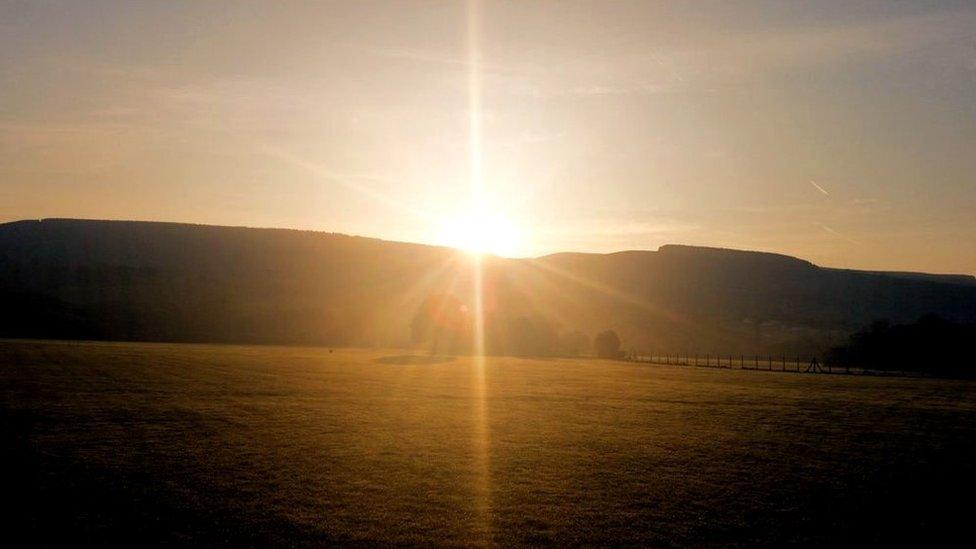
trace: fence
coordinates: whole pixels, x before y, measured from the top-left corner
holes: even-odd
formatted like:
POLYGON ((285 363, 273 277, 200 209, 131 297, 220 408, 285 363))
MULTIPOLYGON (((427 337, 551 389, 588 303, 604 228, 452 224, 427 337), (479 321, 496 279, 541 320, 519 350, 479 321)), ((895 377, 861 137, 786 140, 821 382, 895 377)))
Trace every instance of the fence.
POLYGON ((924 375, 917 372, 866 369, 847 366, 838 366, 824 363, 817 357, 758 355, 722 355, 681 353, 660 355, 632 351, 625 355, 625 359, 634 362, 667 365, 742 370, 851 375, 920 376, 924 375))

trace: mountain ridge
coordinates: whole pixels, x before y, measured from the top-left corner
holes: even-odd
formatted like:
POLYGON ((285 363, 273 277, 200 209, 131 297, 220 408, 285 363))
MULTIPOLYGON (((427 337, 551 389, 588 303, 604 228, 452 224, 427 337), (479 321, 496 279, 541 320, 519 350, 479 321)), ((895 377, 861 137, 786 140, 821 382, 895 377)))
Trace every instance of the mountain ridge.
MULTIPOLYGON (((555 252, 538 256, 516 257, 497 256, 507 259, 540 259, 564 255, 583 255, 606 256, 626 254, 661 253, 738 254, 794 261, 818 268, 857 273, 903 277, 920 277, 936 279, 945 278, 947 283, 957 283, 976 284, 976 275, 964 273, 936 273, 927 271, 862 269, 847 267, 822 266, 805 259, 787 254, 760 250, 669 243, 660 245, 657 250, 632 249, 607 252, 589 252, 567 251, 555 252)), ((201 223, 170 221, 152 221, 129 219, 56 218, 26 219, 0 222, 0 230, 8 226, 37 223, 96 223, 149 224, 166 226, 227 229, 243 229, 263 231, 283 231, 363 239, 391 243, 451 250, 457 250, 448 246, 418 242, 386 239, 373 236, 357 235, 332 231, 283 227, 274 227, 239 225, 222 225, 201 223)))
MULTIPOLYGON (((0 337, 49 337, 99 339, 404 346, 418 343, 417 316, 431 298, 450 294, 460 310, 473 310, 471 256, 451 248, 316 231, 156 222, 53 219, 0 223, 0 296, 8 305, 0 314, 0 337)), ((656 251, 631 250, 606 254, 561 253, 532 258, 484 257, 483 267, 493 349, 506 353, 528 322, 554 342, 558 335, 579 332, 591 337, 603 329, 616 329, 627 347, 740 353, 794 351, 812 352, 879 318, 908 323, 929 312, 962 321, 976 321, 976 281, 964 275, 859 271, 830 268, 782 254, 666 244, 656 251)))

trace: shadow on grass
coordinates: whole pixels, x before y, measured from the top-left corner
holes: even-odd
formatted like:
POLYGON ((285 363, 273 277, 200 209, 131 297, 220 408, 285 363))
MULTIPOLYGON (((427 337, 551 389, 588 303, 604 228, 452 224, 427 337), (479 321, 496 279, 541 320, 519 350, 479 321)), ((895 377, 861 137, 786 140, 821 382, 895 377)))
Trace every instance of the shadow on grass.
POLYGON ((383 364, 404 365, 420 365, 445 363, 454 361, 456 357, 446 356, 410 355, 394 355, 375 359, 374 362, 383 364))

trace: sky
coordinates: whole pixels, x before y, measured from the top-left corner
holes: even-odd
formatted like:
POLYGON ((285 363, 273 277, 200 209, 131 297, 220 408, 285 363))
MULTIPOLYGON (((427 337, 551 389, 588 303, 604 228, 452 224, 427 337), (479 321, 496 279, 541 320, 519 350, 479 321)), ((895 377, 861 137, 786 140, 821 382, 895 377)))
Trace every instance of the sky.
POLYGON ((407 241, 451 244, 459 220, 471 216, 473 146, 478 150, 479 204, 510 238, 504 253, 529 257, 561 251, 609 252, 678 243, 771 251, 797 256, 825 266, 976 274, 976 5, 971 2, 644 2, 186 2, 6 0, 0 3, 0 221, 52 217, 155 220, 320 230, 407 241))

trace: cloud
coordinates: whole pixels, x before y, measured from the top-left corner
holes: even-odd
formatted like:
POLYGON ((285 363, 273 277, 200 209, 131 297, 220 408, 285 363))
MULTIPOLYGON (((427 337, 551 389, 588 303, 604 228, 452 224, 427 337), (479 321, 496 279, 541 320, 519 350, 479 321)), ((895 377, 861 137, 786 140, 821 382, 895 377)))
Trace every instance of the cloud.
MULTIPOLYGON (((976 27, 976 9, 932 11, 894 17, 880 17, 852 22, 847 18, 830 23, 795 25, 786 24, 732 33, 716 31, 697 35, 695 40, 686 42, 671 40, 638 50, 610 49, 602 53, 575 55, 539 48, 515 48, 481 64, 486 90, 541 99, 554 98, 594 98, 616 96, 643 96, 694 90, 701 92, 721 90, 773 71, 806 68, 897 56, 936 45, 967 46, 959 62, 972 67, 971 44, 972 28, 976 27)), ((380 55, 461 70, 467 70, 467 61, 463 56, 420 50, 380 50, 380 55)))
MULTIPOLYGON (((679 69, 674 61, 681 56, 676 52, 670 56, 664 56, 660 50, 635 54, 603 56, 593 55, 569 57, 551 53, 538 55, 533 58, 520 57, 516 59, 492 60, 481 59, 478 66, 485 89, 493 92, 535 99, 659 94, 670 90, 684 78, 674 72, 679 69)), ((469 60, 459 52, 452 53, 406 48, 374 50, 374 55, 389 59, 409 61, 452 72, 469 70, 469 60)))
POLYGON ((739 71, 737 76, 747 76, 751 73, 787 68, 802 68, 897 56, 934 45, 971 44, 972 30, 976 24, 976 10, 965 8, 956 10, 942 10, 896 17, 876 18, 864 21, 802 26, 790 26, 770 29, 712 44, 713 66, 726 68, 729 73, 739 71))
POLYGON ((565 136, 565 132, 563 131, 552 132, 538 131, 523 131, 516 140, 518 145, 528 145, 541 143, 545 143, 557 140, 565 136))

